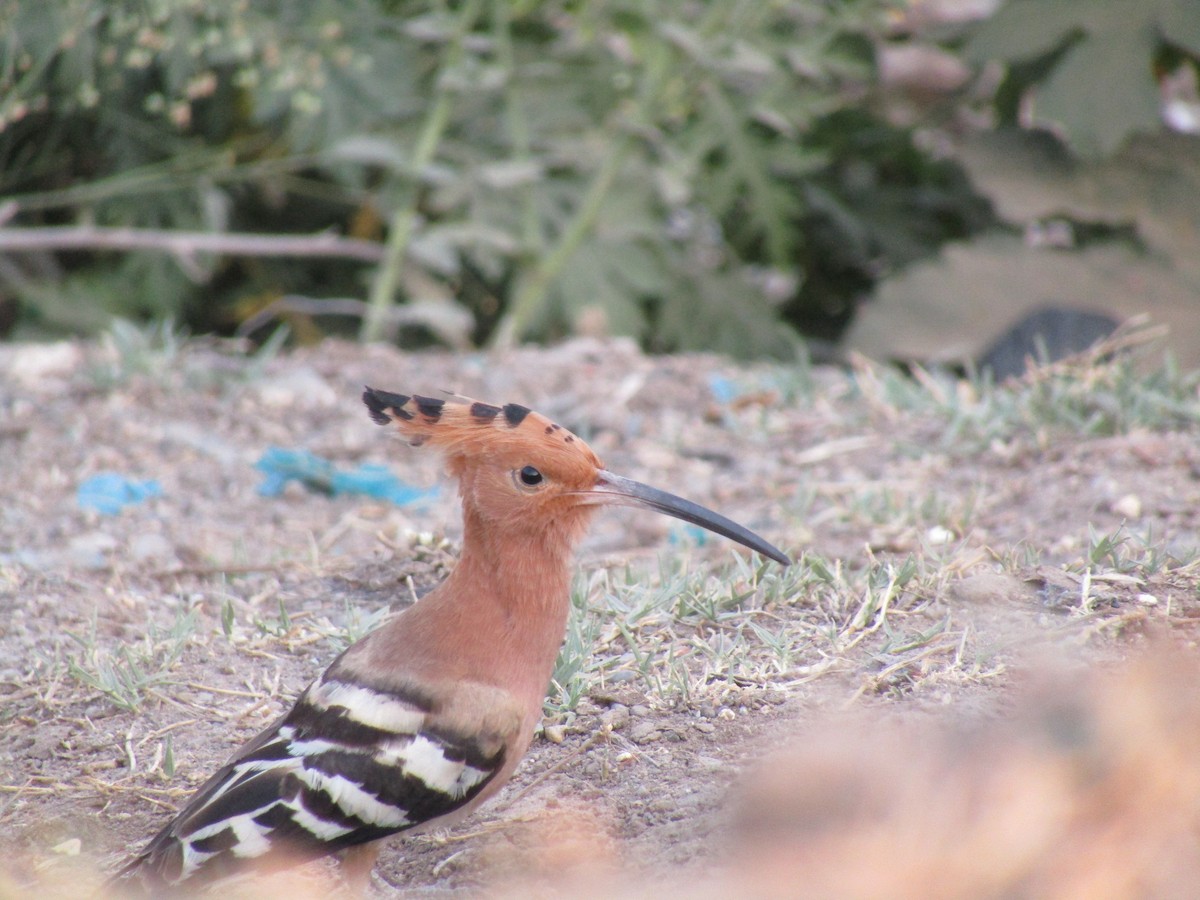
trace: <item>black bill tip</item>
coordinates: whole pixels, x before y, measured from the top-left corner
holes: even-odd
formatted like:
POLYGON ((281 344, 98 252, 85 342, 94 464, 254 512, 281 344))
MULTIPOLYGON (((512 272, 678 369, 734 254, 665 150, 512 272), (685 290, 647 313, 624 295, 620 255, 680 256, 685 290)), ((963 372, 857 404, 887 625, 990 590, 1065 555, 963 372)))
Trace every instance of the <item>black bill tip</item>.
POLYGON ((726 537, 785 566, 792 564, 790 558, 776 547, 745 527, 713 511, 683 498, 633 480, 602 470, 592 491, 598 502, 644 507, 685 521, 726 537))

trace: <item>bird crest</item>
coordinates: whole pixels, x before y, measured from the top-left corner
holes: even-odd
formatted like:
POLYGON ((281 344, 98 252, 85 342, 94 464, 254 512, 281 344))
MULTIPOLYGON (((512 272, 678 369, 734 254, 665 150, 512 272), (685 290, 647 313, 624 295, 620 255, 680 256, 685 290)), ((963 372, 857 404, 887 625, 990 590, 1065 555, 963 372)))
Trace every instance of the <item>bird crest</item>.
POLYGON ((514 465, 532 462, 586 479, 604 464, 583 440, 569 430, 524 406, 512 403, 500 406, 456 396, 443 399, 393 393, 366 387, 362 397, 373 420, 380 425, 392 424, 411 445, 435 447, 445 453, 453 465, 456 459, 479 459, 514 465))

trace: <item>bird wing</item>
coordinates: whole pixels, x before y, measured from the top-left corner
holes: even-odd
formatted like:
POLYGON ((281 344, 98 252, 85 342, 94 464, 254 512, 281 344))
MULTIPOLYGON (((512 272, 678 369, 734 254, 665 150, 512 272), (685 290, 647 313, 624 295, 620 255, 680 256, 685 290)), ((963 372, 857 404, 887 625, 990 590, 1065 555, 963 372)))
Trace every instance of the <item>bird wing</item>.
POLYGON ((456 811, 477 796, 504 765, 508 735, 484 731, 439 728, 436 705, 418 691, 339 680, 328 673, 302 695, 290 712, 244 747, 196 793, 176 817, 118 877, 133 875, 160 885, 221 877, 244 868, 247 862, 266 866, 275 861, 294 863, 389 835, 456 811))

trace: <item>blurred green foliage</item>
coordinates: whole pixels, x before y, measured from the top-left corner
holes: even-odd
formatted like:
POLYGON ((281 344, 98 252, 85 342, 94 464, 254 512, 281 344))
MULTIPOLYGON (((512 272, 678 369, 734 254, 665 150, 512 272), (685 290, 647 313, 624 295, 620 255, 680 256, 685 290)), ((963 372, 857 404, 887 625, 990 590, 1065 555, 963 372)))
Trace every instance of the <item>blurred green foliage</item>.
MULTIPOLYGON (((1170 327, 1169 349, 1185 366, 1200 366, 1200 254, 1196 240, 1200 232, 1200 96, 1200 4, 1194 0, 1008 0, 989 18, 940 36, 980 70, 990 66, 998 75, 993 92, 980 97, 992 126, 962 129, 953 142, 952 153, 998 218, 990 227, 883 282, 846 337, 850 347, 879 358, 949 362, 978 361, 990 345, 1024 319, 1046 322, 1045 315, 1098 314, 1117 323, 1141 314, 1170 327)), ((1092 341, 1084 329, 1081 346, 1092 341)))
POLYGON ((1194 0, 1009 0, 990 18, 973 29, 966 47, 966 58, 981 65, 992 59, 1006 63, 1005 77, 996 93, 995 106, 1001 125, 1015 125, 1019 122, 1022 102, 1034 98, 1031 115, 1037 124, 1058 126, 1076 154, 1088 159, 1110 156, 1134 133, 1154 133, 1161 128, 1159 75, 1181 62, 1181 55, 1200 59, 1200 4, 1194 0))
MULTIPOLYGON (((465 308, 473 343, 552 338, 578 330, 630 334, 654 350, 714 349, 742 356, 792 354, 798 327, 833 337, 881 271, 933 252, 942 242, 975 229, 985 213, 958 170, 917 150, 909 133, 870 111, 877 42, 896 3, 885 0, 774 0, 770 2, 465 0, 461 2, 202 0, 0 0, 0 191, 9 225, 77 224, 297 234, 327 229, 387 243, 388 256, 375 270, 347 261, 207 258, 94 252, 0 258, 0 292, 18 298, 27 329, 91 329, 111 316, 185 321, 194 330, 230 330, 282 296, 370 298, 365 333, 381 334, 395 301, 420 309, 465 308)), ((337 326, 304 312, 291 321, 299 336, 337 326)), ((410 316, 400 338, 420 342, 438 332, 410 316)))

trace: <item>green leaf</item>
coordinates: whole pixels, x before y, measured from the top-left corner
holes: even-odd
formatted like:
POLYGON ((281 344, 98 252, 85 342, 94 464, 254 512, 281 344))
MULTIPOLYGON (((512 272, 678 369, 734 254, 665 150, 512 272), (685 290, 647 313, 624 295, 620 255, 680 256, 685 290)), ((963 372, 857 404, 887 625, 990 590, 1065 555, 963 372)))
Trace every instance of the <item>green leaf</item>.
MULTIPOLYGON (((564 277, 560 281, 555 291, 560 305, 559 312, 567 328, 574 329, 583 324, 580 317, 595 316, 602 317, 602 328, 607 333, 632 336, 639 339, 644 336, 646 320, 635 293, 622 277, 622 247, 593 242, 575 254, 564 277)), ((592 322, 587 325, 594 328, 597 323, 592 322)))
POLYGON ((1051 307, 1101 312, 1119 320, 1149 312, 1154 321, 1172 325, 1173 349, 1183 365, 1200 366, 1200 333, 1194 328, 1196 297, 1200 291, 1200 277, 1120 242, 1110 242, 1075 251, 1029 247, 1020 237, 994 234, 966 244, 949 246, 938 258, 915 265, 881 284, 870 304, 865 305, 847 336, 847 346, 874 358, 950 362, 977 359, 990 343, 1028 313, 1051 307))
POLYGON ((761 231, 767 250, 768 259, 773 265, 786 266, 795 240, 793 221, 799 211, 795 195, 783 189, 772 177, 764 140, 756 140, 749 123, 740 117, 733 104, 718 85, 714 85, 705 93, 718 129, 725 137, 726 196, 729 198, 723 206, 732 206, 736 197, 753 227, 761 231), (745 203, 740 203, 744 191, 745 203))
MULTIPOLYGON (((720 352, 742 359, 768 357, 794 360, 800 340, 789 326, 781 322, 777 311, 742 273, 726 271, 707 271, 692 262, 689 277, 670 293, 660 299, 654 349, 669 352, 704 350, 720 352)), ((685 256, 674 261, 681 268, 689 263, 685 256)))
POLYGON ((1069 51, 1036 93, 1035 117, 1061 123, 1073 147, 1084 157, 1106 156, 1116 151, 1131 133, 1142 131, 1151 132, 1160 129, 1159 93, 1152 69, 1152 61, 1156 48, 1156 35, 1149 26, 1094 33, 1069 51))
POLYGON ((996 59, 1010 62, 1030 59, 1046 54, 1058 47, 1073 33, 1084 28, 1082 20, 1088 5, 1107 0, 1071 0, 1011 0, 973 29, 964 51, 966 58, 977 65, 996 59))
POLYGON ((1200 255, 1195 252, 1196 235, 1200 233, 1200 137, 1163 132, 1136 136, 1114 157, 1087 163, 1071 158, 1060 143, 1046 133, 1013 130, 975 136, 960 147, 958 155, 977 187, 990 198, 1001 216, 1019 226, 1053 217, 1066 218, 1078 223, 1136 227, 1138 241, 1156 256, 1200 278, 1200 255))
POLYGON ((1035 117, 1061 125, 1075 151, 1088 158, 1113 154, 1132 133, 1160 130, 1159 93, 1153 67, 1161 35, 1171 40, 1165 29, 1177 26, 1185 43, 1197 37, 1200 21, 1197 3, 1177 0, 1012 0, 976 28, 967 44, 966 55, 977 64, 996 58, 1016 67, 1041 59, 1043 66, 1024 69, 1018 78, 1038 82, 1033 94, 1035 117), (1057 58, 1049 57, 1055 50, 1062 50, 1057 58))
POLYGON ((1200 4, 1192 0, 1160 0, 1159 29, 1163 40, 1185 50, 1200 59, 1200 4))

